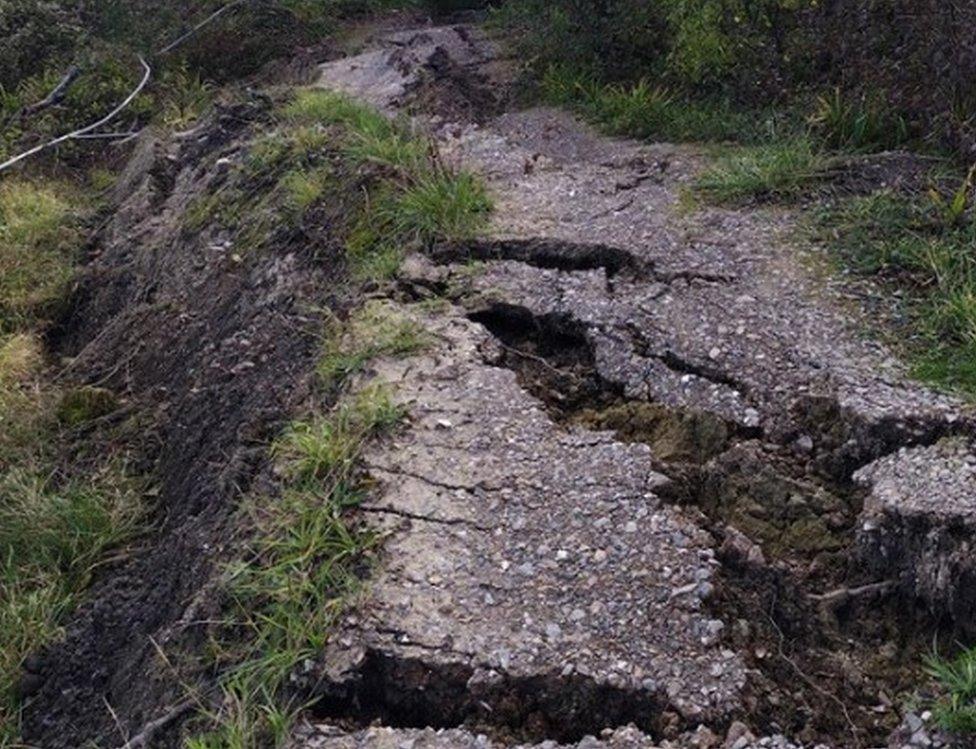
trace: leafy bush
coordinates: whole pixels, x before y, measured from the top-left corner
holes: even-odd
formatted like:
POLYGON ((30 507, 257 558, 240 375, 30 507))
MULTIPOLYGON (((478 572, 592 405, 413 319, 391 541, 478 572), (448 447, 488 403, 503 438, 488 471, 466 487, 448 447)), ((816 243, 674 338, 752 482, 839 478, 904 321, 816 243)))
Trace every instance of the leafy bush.
POLYGON ((544 70, 551 65, 565 65, 575 70, 593 72, 604 80, 635 80, 643 76, 652 76, 663 71, 663 53, 667 48, 668 28, 662 5, 641 0, 511 0, 493 11, 493 23, 509 32, 509 37, 518 47, 522 57, 538 70, 544 70))

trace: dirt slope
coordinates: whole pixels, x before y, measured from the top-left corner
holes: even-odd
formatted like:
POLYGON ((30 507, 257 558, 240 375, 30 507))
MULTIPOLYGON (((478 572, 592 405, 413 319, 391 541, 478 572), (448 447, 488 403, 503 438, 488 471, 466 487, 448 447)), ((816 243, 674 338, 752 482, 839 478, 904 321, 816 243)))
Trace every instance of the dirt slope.
POLYGON ((185 625, 220 611, 210 585, 230 539, 229 518, 238 498, 257 480, 266 464, 267 445, 306 394, 319 347, 321 321, 309 312, 310 306, 334 303, 343 288, 329 269, 328 248, 310 238, 282 238, 273 251, 239 256, 217 226, 194 232, 184 226, 188 206, 222 181, 254 131, 266 127, 265 104, 235 105, 180 139, 145 137, 117 189, 118 207, 92 244, 90 262, 55 346, 72 360, 64 376, 122 393, 152 433, 145 459, 159 482, 153 529, 133 556, 104 572, 89 599, 69 625, 66 639, 31 661, 39 691, 28 696, 25 712, 25 740, 44 749, 81 747, 91 740, 104 747, 120 746, 147 723, 187 697, 176 675, 160 658, 158 646, 193 651, 200 632, 185 625))
MULTIPOLYGON (((814 275, 791 237, 795 218, 782 211, 681 210, 681 194, 703 161, 692 147, 635 144, 597 136, 562 111, 501 111, 506 78, 497 47, 475 28, 444 27, 380 36, 366 54, 324 65, 319 85, 349 92, 389 111, 419 112, 439 138, 444 154, 486 176, 498 203, 493 231, 481 241, 438 248, 407 263, 401 286, 406 298, 449 297, 453 304, 424 320, 442 342, 436 351, 408 361, 377 366, 414 415, 407 434, 369 459, 382 490, 368 512, 391 533, 383 566, 321 667, 319 717, 362 726, 375 718, 391 727, 476 728, 504 741, 577 741, 604 728, 638 726, 623 745, 715 746, 730 731, 727 745, 881 746, 902 718, 891 697, 918 684, 918 657, 934 631, 965 632, 971 625, 966 533, 974 484, 971 470, 973 414, 963 403, 909 381, 901 364, 877 343, 865 339, 848 304, 814 275), (952 453, 941 473, 913 470, 926 450, 952 453), (915 491, 892 490, 909 474, 934 495, 921 507, 915 491), (788 735, 751 740, 739 720, 757 734, 788 735)), ((295 746, 475 745, 475 734, 356 733, 320 728, 295 746)), ((930 741, 924 728, 892 739, 892 747, 930 741)))

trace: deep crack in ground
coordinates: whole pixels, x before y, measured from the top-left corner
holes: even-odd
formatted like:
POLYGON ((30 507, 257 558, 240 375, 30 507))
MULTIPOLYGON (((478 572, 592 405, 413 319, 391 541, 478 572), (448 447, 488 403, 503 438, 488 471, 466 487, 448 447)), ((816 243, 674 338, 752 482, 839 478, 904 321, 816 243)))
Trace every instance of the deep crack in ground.
MULTIPOLYGON (((613 432, 619 440, 644 442, 652 448, 655 467, 673 480, 657 493, 701 513, 715 538, 723 565, 711 609, 730 626, 724 639, 739 652, 751 653, 750 716, 767 732, 788 734, 810 742, 835 740, 846 735, 855 747, 881 744, 895 726, 895 715, 879 712, 894 691, 917 684, 919 656, 928 650, 932 633, 952 631, 896 595, 892 581, 875 584, 858 569, 853 547, 855 526, 865 494, 849 481, 818 474, 815 465, 778 445, 765 443, 704 412, 671 408, 623 397, 621 385, 605 381, 595 370, 592 347, 580 322, 556 317, 534 318, 527 310, 501 305, 469 315, 502 341, 501 351, 490 362, 515 370, 521 384, 543 402, 558 421, 613 432)), ((701 376, 701 371, 678 364, 674 368, 701 376)), ((713 373, 708 377, 728 384, 729 379, 713 373)))

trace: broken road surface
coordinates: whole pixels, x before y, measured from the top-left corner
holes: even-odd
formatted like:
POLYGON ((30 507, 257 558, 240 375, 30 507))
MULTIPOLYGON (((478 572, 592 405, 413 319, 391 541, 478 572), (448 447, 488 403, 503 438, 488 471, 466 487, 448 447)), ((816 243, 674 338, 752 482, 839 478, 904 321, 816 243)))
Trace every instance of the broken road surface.
POLYGON ((447 27, 380 35, 363 54, 324 65, 319 85, 356 96, 391 113, 407 111, 432 130, 445 157, 485 176, 497 204, 492 232, 475 242, 440 247, 406 262, 401 287, 420 298, 435 292, 453 302, 435 312, 407 308, 434 334, 435 346, 407 360, 380 360, 373 375, 390 384, 411 415, 409 427, 366 459, 378 487, 363 514, 388 534, 381 561, 361 602, 350 611, 316 675, 323 706, 296 747, 483 747, 548 742, 584 746, 870 746, 899 723, 895 709, 864 701, 877 642, 851 647, 860 693, 810 676, 802 660, 831 650, 832 624, 796 627, 811 650, 789 657, 781 622, 773 622, 770 647, 757 645, 764 611, 750 610, 750 591, 770 580, 804 600, 810 586, 861 584, 922 616, 971 630, 974 557, 968 540, 976 492, 970 409, 959 401, 913 382, 888 350, 859 333, 855 312, 790 241, 794 217, 779 210, 681 209, 681 197, 704 158, 693 148, 607 139, 557 110, 506 111, 507 64, 496 45, 475 28, 447 27))

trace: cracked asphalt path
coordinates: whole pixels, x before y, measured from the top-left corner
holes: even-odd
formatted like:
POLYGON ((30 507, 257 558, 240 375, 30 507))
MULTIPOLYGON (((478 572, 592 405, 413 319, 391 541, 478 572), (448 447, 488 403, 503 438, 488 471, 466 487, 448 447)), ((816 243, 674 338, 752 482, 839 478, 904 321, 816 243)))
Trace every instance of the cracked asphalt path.
POLYGON ((568 745, 632 723, 582 746, 715 746, 701 731, 730 731, 725 746, 793 746, 781 737, 754 739, 732 721, 749 713, 748 666, 723 640, 729 623, 712 617, 708 605, 717 569, 715 542, 697 514, 664 503, 649 447, 556 422, 510 371, 496 366, 501 343, 467 316, 514 311, 533 320, 558 320, 582 332, 601 380, 626 399, 713 414, 737 433, 791 450, 812 473, 843 484, 856 476, 869 493, 857 539, 866 566, 899 578, 900 593, 964 619, 975 609, 961 586, 973 577, 968 544, 944 528, 971 525, 973 412, 967 405, 910 381, 903 365, 880 344, 866 338, 841 289, 814 273, 789 238, 796 219, 785 210, 688 209, 683 195, 704 159, 694 147, 627 142, 597 135, 565 112, 550 109, 504 112, 505 64, 497 47, 475 28, 445 27, 383 35, 364 54, 324 65, 319 85, 348 92, 388 111, 418 113, 436 135, 445 158, 483 174, 497 202, 493 230, 481 240, 408 259, 404 283, 445 293, 456 303, 423 319, 439 343, 411 360, 378 362, 374 376, 392 383, 413 417, 408 430, 366 458, 378 488, 364 511, 388 536, 381 566, 322 661, 321 690, 334 716, 428 729, 378 728, 355 732, 322 725, 296 738, 302 747, 487 746, 555 740, 568 745), (492 741, 457 726, 490 727, 492 741))
POLYGON ((422 714, 438 725, 449 714, 458 722, 501 721, 518 733, 574 740, 605 727, 636 722, 649 731, 659 731, 662 713, 672 711, 683 725, 726 722, 737 707, 744 680, 743 663, 719 642, 724 625, 703 610, 717 563, 709 534, 654 495, 664 478, 651 470, 648 446, 616 442, 611 435, 557 427, 540 403, 522 389, 513 372, 484 363, 486 351, 496 344, 482 327, 459 316, 437 315, 421 321, 440 343, 434 353, 378 363, 374 377, 388 384, 411 415, 411 427, 396 440, 367 454, 366 463, 381 487, 366 508, 382 516, 388 533, 382 573, 371 582, 368 595, 326 654, 328 690, 343 701, 379 701, 378 715, 422 714), (381 696, 371 692, 376 669, 385 669, 381 696), (441 679, 440 695, 428 683, 441 679))

